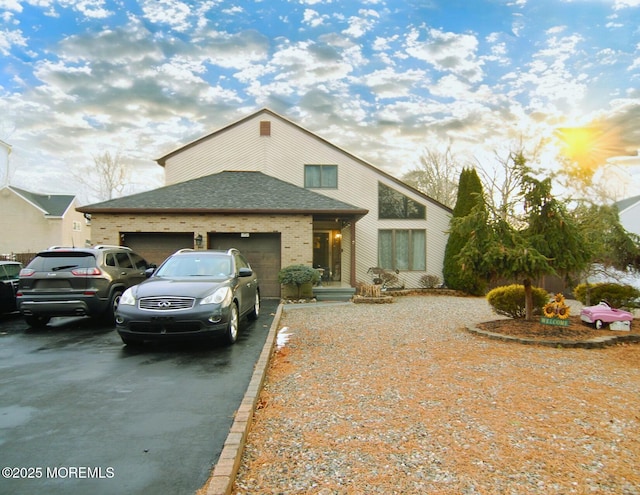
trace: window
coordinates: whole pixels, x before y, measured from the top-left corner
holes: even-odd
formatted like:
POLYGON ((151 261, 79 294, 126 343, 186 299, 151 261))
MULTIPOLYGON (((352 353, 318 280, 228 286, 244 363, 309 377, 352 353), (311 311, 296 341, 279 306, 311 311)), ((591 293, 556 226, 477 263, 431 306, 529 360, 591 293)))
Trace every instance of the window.
POLYGON ((132 262, 131 261, 127 253, 121 252, 119 252, 115 254, 118 265, 121 268, 133 268, 132 262))
POLYGON ((415 201, 401 193, 379 182, 379 196, 378 215, 380 219, 426 219, 426 207, 422 204, 415 201))
POLYGON ((81 223, 78 221, 73 221, 73 231, 81 231, 81 223))
POLYGON ((383 268, 394 270, 400 270, 421 271, 426 270, 426 231, 417 229, 412 230, 399 229, 395 230, 379 230, 378 243, 378 265, 383 268))
POLYGON ((305 188, 337 188, 337 165, 305 165, 305 188))

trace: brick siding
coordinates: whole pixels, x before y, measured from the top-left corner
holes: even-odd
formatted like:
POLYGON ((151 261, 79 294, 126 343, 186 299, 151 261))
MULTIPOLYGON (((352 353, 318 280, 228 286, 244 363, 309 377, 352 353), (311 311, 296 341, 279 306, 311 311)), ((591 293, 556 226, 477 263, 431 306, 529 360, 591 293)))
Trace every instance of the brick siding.
POLYGON ((120 233, 127 232, 152 233, 172 232, 181 233, 191 232, 200 233, 206 238, 206 234, 211 232, 230 233, 281 233, 281 266, 300 264, 311 265, 313 260, 312 238, 313 234, 313 221, 311 215, 244 215, 222 214, 143 214, 139 215, 110 213, 106 214, 92 213, 92 244, 120 244, 120 233))

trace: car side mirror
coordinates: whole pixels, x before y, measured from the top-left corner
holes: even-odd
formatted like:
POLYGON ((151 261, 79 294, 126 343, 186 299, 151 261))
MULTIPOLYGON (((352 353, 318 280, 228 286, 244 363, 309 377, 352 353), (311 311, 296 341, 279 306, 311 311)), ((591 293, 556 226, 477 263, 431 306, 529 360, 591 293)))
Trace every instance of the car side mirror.
POLYGON ((145 273, 146 278, 147 278, 151 277, 154 272, 155 272, 156 268, 157 267, 153 266, 151 267, 146 269, 144 273, 145 273))
POLYGON ((239 269, 238 276, 241 277, 247 277, 252 275, 253 273, 251 269, 246 267, 243 267, 239 269))

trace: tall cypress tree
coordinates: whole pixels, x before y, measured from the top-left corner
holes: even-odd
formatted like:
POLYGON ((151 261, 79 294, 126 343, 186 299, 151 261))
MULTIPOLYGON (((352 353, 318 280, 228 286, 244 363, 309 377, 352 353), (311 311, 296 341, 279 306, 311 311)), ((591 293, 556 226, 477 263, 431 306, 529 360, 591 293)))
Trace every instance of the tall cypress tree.
MULTIPOLYGON (((465 245, 467 238, 451 228, 445 251, 443 273, 445 285, 450 288, 467 292, 478 296, 484 292, 485 285, 482 279, 473 273, 464 272, 455 257, 465 245)), ((460 174, 457 198, 453 213, 453 218, 465 217, 470 214, 473 208, 477 205, 484 209, 483 188, 476 170, 464 168, 460 174)))

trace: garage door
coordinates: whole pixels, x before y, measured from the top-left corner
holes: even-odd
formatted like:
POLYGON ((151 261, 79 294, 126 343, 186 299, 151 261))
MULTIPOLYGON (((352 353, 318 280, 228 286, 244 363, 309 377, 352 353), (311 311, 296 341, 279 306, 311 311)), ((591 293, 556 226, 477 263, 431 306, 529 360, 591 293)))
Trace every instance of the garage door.
POLYGON ((278 274, 281 262, 281 245, 280 234, 268 233, 251 233, 247 238, 238 233, 209 233, 208 245, 209 249, 222 249, 237 248, 247 259, 259 277, 261 293, 262 297, 280 297, 280 285, 278 281, 278 274))
POLYGON ((124 241, 122 244, 127 246, 142 256, 150 263, 160 264, 170 255, 182 248, 194 248, 193 233, 188 233, 124 233, 124 241))

